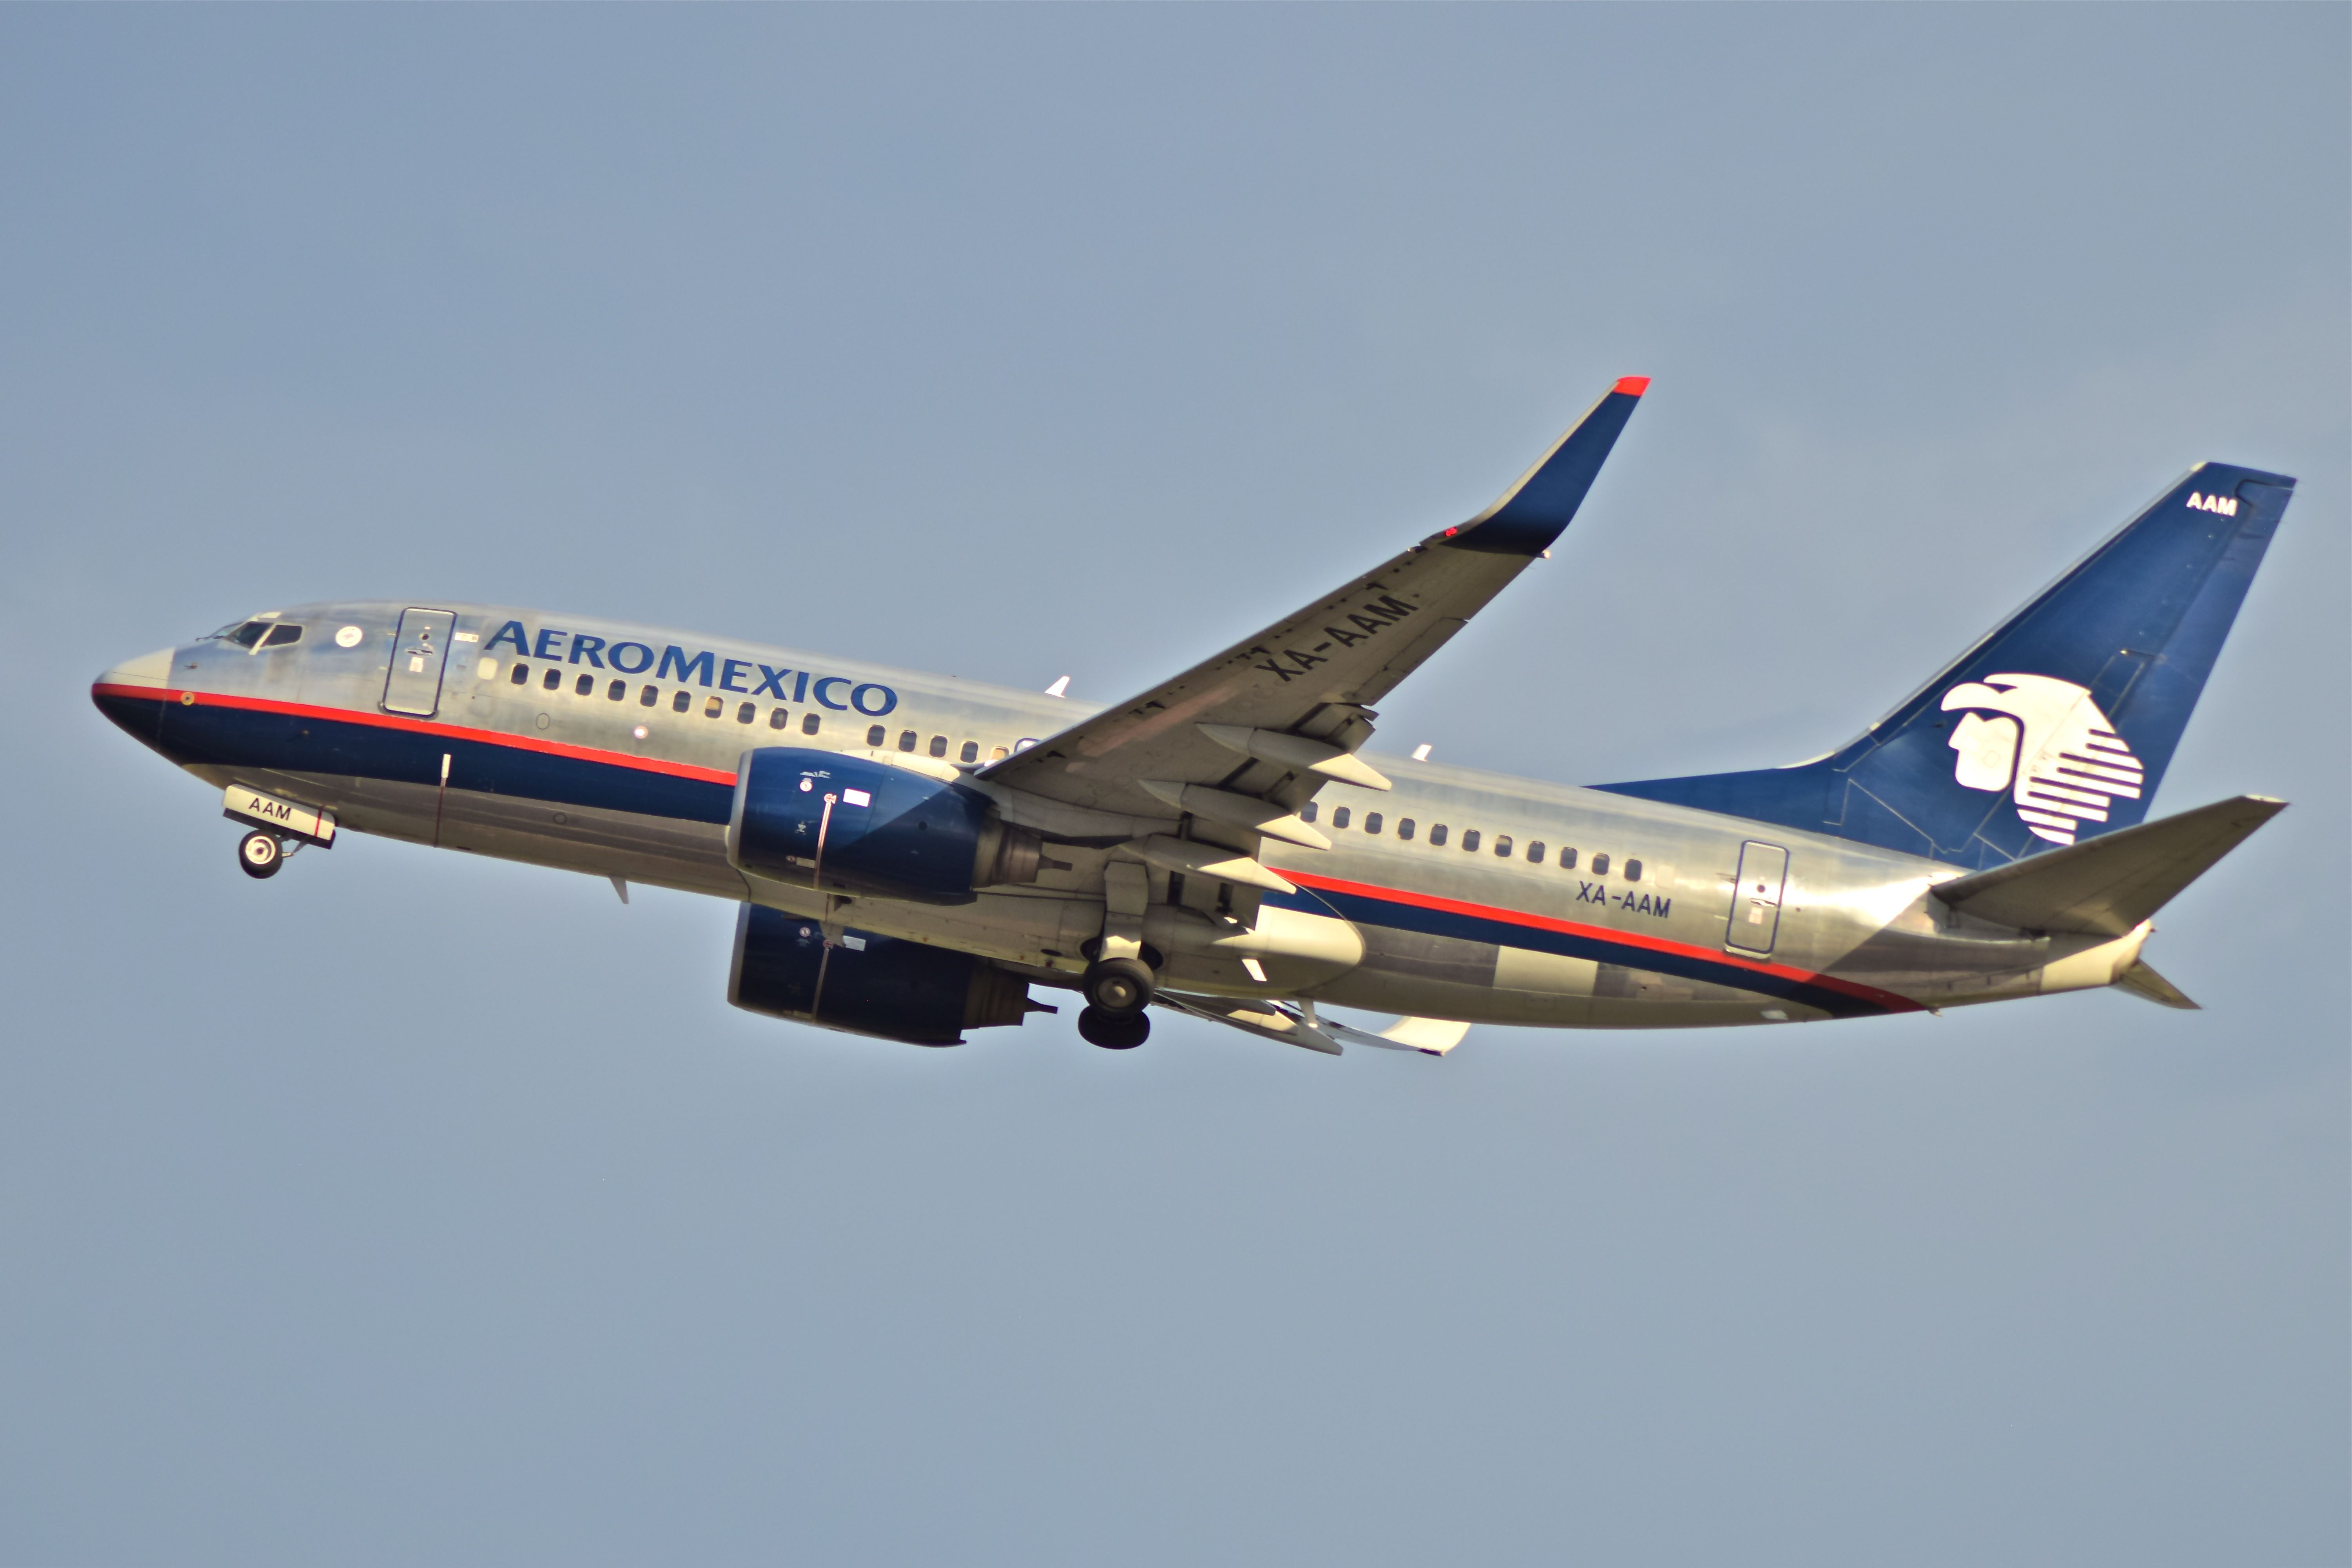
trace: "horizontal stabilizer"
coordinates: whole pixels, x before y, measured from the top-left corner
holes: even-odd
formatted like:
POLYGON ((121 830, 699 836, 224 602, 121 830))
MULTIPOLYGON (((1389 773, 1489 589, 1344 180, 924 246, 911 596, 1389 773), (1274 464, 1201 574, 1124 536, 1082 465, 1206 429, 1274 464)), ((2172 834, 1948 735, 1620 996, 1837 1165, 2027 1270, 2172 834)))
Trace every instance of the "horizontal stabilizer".
POLYGON ((1967 915, 2026 931, 2117 937, 2126 934, 2153 914, 2286 805, 2283 801, 2249 795, 2223 801, 1941 884, 1932 889, 1940 900, 1967 915))
POLYGON ((2117 987, 2165 1006, 2181 1010, 2201 1010, 2200 1006, 2144 961, 2137 961, 2113 984, 2117 987))

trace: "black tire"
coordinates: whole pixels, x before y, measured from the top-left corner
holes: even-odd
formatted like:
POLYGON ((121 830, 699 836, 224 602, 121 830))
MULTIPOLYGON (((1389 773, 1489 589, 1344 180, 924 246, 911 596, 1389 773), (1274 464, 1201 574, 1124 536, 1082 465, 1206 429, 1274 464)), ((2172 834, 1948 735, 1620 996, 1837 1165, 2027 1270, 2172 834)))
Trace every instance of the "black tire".
POLYGON ((1083 977, 1081 989, 1091 1007, 1108 1015, 1139 1016, 1152 995, 1155 985, 1152 971, 1137 959, 1124 958, 1101 961, 1090 965, 1083 977))
POLYGON ((1131 1050, 1146 1042, 1150 1030, 1150 1019, 1142 1013, 1113 1014, 1090 1006, 1083 1009, 1076 1022, 1081 1037, 1103 1049, 1131 1050))
POLYGON ((283 864, 283 847, 274 835, 257 831, 244 837, 238 844, 238 863, 247 875, 257 879, 273 877, 283 864))

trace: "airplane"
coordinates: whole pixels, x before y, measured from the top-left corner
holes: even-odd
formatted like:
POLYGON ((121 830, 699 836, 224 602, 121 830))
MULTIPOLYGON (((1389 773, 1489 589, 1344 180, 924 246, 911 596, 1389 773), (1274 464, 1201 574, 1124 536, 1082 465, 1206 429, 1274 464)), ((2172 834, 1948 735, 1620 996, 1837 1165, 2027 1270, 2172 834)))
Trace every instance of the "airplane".
POLYGON ((1570 787, 1369 752, 1380 702, 1564 535, 1650 383, 1622 378, 1498 500, 1149 690, 1108 707, 1029 691, 591 616, 457 602, 331 602, 262 613, 105 671, 91 692, 108 720, 218 791, 253 878, 349 830, 583 873, 722 898, 739 905, 727 1000, 751 1012, 894 1041, 938 1047, 1055 1008, 1032 994, 1078 993, 1080 1037, 1110 1050, 1143 1044, 1154 1007, 1333 1056, 1352 1044, 1444 1057, 1475 1024, 1608 1028, 1776 1024, 1920 1012, 2110 985, 2173 1008, 2197 1006, 2140 956, 2157 911, 2285 804, 2246 795, 2150 822, 2147 812, 2296 481, 2229 464, 2202 463, 1844 747, 1791 766, 1570 787), (1397 1016, 1386 1029, 1341 1021, 1325 1007, 1397 1016))

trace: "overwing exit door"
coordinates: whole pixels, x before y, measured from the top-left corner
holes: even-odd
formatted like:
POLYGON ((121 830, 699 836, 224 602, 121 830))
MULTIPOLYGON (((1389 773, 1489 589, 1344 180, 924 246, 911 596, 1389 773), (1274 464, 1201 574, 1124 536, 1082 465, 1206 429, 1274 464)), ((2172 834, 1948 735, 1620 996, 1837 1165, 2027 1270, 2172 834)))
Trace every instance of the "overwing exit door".
POLYGON ((1756 841, 1742 843, 1733 895, 1726 946, 1761 956, 1770 954, 1776 940, 1787 872, 1788 852, 1780 847, 1756 841))
POLYGON ((382 705, 386 711, 428 717, 436 711, 456 616, 453 612, 413 607, 404 611, 396 631, 382 705))

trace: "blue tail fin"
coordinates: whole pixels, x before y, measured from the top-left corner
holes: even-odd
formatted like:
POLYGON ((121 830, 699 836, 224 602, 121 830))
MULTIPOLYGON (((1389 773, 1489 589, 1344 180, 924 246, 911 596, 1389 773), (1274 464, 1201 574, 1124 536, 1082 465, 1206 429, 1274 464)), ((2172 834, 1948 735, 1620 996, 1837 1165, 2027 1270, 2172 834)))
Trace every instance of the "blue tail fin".
POLYGON ((2226 465, 2205 463, 1858 739, 1819 761, 1777 769, 1600 785, 1604 790, 1853 839, 1980 869, 2141 822, 2290 497, 2294 479, 2226 465))

